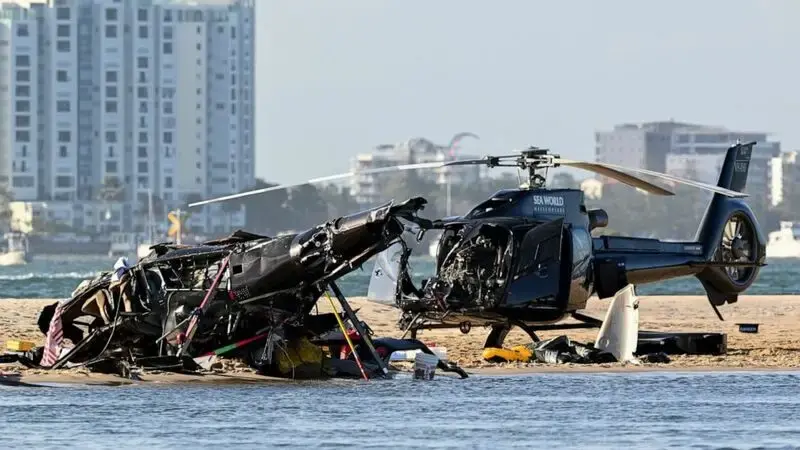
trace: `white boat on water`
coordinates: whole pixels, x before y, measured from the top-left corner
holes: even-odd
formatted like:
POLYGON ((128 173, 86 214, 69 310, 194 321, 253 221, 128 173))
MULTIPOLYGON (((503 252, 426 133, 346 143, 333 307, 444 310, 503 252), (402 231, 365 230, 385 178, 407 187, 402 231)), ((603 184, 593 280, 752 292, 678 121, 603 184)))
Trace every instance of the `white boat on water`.
POLYGON ((766 256, 769 258, 800 258, 800 225, 793 222, 785 221, 781 221, 779 230, 768 233, 768 242, 766 248, 766 256))
POLYGON ((31 254, 29 248, 29 242, 26 235, 24 233, 16 232, 9 232, 4 235, 5 241, 4 247, 0 253, 0 266, 26 265, 31 259, 31 254))
POLYGON ((133 252, 136 251, 137 241, 137 237, 135 233, 117 232, 112 232, 110 236, 111 240, 108 255, 110 257, 130 257, 133 252))

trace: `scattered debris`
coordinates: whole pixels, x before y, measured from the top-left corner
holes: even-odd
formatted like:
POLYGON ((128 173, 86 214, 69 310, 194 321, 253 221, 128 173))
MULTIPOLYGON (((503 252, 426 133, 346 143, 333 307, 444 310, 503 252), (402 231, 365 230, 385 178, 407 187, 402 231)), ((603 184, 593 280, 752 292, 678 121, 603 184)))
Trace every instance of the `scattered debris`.
POLYGON ((12 352, 23 352, 30 351, 36 345, 32 342, 15 340, 11 340, 6 342, 7 351, 12 352))
POLYGON ((665 353, 669 355, 723 355, 727 353, 727 334, 723 333, 691 332, 671 332, 639 331, 638 336, 638 343, 636 353, 640 355, 650 353, 665 353))
MULTIPOLYGON (((586 345, 573 342, 566 336, 560 336, 552 339, 523 346, 517 346, 510 349, 500 348, 486 348, 482 354, 486 361, 497 363, 511 362, 572 363, 583 364, 617 362, 613 355, 596 348, 592 343, 586 345)), ((721 333, 639 331, 635 354, 637 361, 647 363, 670 363, 669 355, 723 355, 727 353, 727 334, 721 333)))
MULTIPOLYGON (((595 348, 593 344, 583 344, 572 342, 567 336, 563 335, 555 338, 522 346, 515 346, 510 349, 494 348, 485 349, 483 355, 485 360, 495 363, 517 362, 528 363, 537 362, 549 364, 599 364, 617 362, 613 354, 595 348)), ((652 354, 639 355, 638 360, 642 362, 670 362, 666 354, 659 352, 652 354)))
POLYGON ((735 324, 739 327, 739 332, 744 333, 754 333, 752 334, 758 333, 759 328, 759 324, 757 323, 739 323, 735 324))

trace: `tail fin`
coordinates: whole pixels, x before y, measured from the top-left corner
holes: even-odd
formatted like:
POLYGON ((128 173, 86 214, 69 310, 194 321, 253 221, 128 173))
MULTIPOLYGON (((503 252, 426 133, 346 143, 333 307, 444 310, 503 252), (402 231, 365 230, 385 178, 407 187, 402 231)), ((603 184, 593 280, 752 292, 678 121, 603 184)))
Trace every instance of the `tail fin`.
POLYGON ((746 144, 738 143, 728 149, 720 174, 717 186, 738 192, 744 192, 746 184, 753 147, 755 146, 756 142, 751 142, 746 144))
MULTIPOLYGON (((749 209, 742 199, 728 197, 715 192, 701 220, 695 240, 703 245, 706 259, 711 259, 721 236, 722 229, 728 216, 737 208, 742 207, 749 209)), ((728 149, 719 176, 717 186, 739 192, 745 191, 747 179, 752 152, 755 142, 744 144, 738 143, 728 149)))
MULTIPOLYGON (((695 240, 702 245, 704 258, 711 264, 696 275, 701 282, 713 307, 727 303, 735 303, 738 299, 738 294, 748 288, 755 279, 764 260, 766 240, 751 209, 742 198, 732 198, 715 192, 700 223, 695 240), (750 256, 744 257, 741 249, 746 247, 750 249, 750 256), (731 274, 727 269, 738 269, 731 274), (723 248, 723 237, 727 247, 723 248)), ((739 143, 729 148, 724 160, 717 185, 733 191, 744 192, 753 148, 757 142, 750 142, 746 144, 739 143)))

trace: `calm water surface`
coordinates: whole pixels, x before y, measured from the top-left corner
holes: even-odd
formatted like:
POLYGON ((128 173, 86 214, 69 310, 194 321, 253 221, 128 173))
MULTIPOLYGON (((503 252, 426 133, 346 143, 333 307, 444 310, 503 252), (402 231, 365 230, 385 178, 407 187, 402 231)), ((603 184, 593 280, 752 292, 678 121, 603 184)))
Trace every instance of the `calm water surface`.
MULTIPOLYGON (((35 258, 33 262, 25 266, 0 267, 0 298, 67 298, 83 279, 92 278, 99 271, 111 269, 115 259, 104 257, 83 257, 66 261, 62 261, 51 258, 35 258)), ((778 259, 767 261, 768 265, 761 270, 758 278, 748 290, 746 294, 800 294, 800 259, 778 259)), ((641 295, 705 295, 700 283, 694 276, 638 286, 636 291, 641 295)), ((339 285, 347 296, 363 296, 367 293, 370 276, 374 263, 374 258, 365 263, 362 270, 356 270, 348 274, 339 281, 339 285)), ((416 284, 420 285, 423 278, 433 275, 434 267, 432 257, 416 257, 411 259, 411 272, 416 284)))
POLYGON ((214 386, 0 388, 0 448, 186 448, 427 448, 626 448, 658 449, 663 448, 719 449, 728 448, 794 448, 800 445, 800 373, 549 374, 508 377, 475 376, 466 380, 440 377, 431 382, 416 382, 405 377, 390 381, 349 381, 261 386, 214 386))

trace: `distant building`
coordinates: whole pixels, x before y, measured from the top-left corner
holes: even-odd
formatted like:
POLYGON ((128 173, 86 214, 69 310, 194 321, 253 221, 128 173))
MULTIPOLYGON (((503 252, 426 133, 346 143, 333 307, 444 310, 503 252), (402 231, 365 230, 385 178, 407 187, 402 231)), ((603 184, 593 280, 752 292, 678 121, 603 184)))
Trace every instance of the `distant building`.
POLYGON ((772 204, 775 206, 786 200, 796 199, 800 199, 800 151, 783 152, 779 157, 774 158, 772 162, 773 163, 772 204))
MULTIPOLYGON (((170 209, 192 200, 233 193, 254 186, 254 0, 203 1, 131 0, 50 0, 45 3, 32 1, 29 6, 8 2, 0 4, 0 122, 0 182, 9 182, 16 201, 47 202, 49 209, 75 229, 126 231, 143 227, 148 190, 170 209), (121 201, 99 202, 100 191, 115 184, 121 186, 121 201)), ((223 215, 221 205, 196 211, 190 222, 194 230, 207 232, 244 224, 244 211, 223 215)), ((160 213, 156 220, 167 222, 160 213)))
POLYGON ((667 173, 689 178, 696 173, 696 180, 714 185, 718 182, 719 174, 728 148, 738 142, 756 142, 751 158, 746 187, 746 192, 759 198, 771 199, 772 172, 771 160, 780 155, 780 142, 768 141, 768 134, 763 132, 734 131, 718 127, 704 127, 706 128, 680 129, 674 133, 672 150, 667 160, 667 173))
MULTIPOLYGON (((411 139, 392 146, 381 146, 371 153, 360 154, 355 157, 352 163, 352 170, 356 171, 407 164, 444 161, 459 159, 476 159, 480 156, 459 154, 451 156, 442 146, 438 146, 425 139, 411 139)), ((422 169, 417 171, 420 175, 439 184, 446 184, 449 177, 452 189, 458 189, 458 186, 476 182, 486 175, 485 166, 477 165, 470 166, 456 166, 427 169, 422 169)), ((364 206, 369 206, 388 200, 387 194, 382 190, 390 172, 370 175, 358 175, 351 180, 351 192, 358 203, 364 206)))
POLYGON ((645 123, 640 125, 628 124, 616 126, 613 130, 596 133, 596 157, 597 161, 663 172, 715 185, 718 181, 719 171, 727 149, 738 141, 745 142, 756 141, 751 161, 746 190, 749 194, 771 197, 772 174, 771 159, 780 155, 780 142, 768 141, 768 134, 764 132, 735 131, 720 127, 669 121, 645 123))
POLYGON ((609 131, 599 131, 595 133, 595 161, 637 168, 643 168, 662 172, 666 171, 666 159, 672 148, 673 133, 679 129, 703 128, 700 125, 670 121, 663 122, 651 122, 640 124, 619 124, 609 131))

